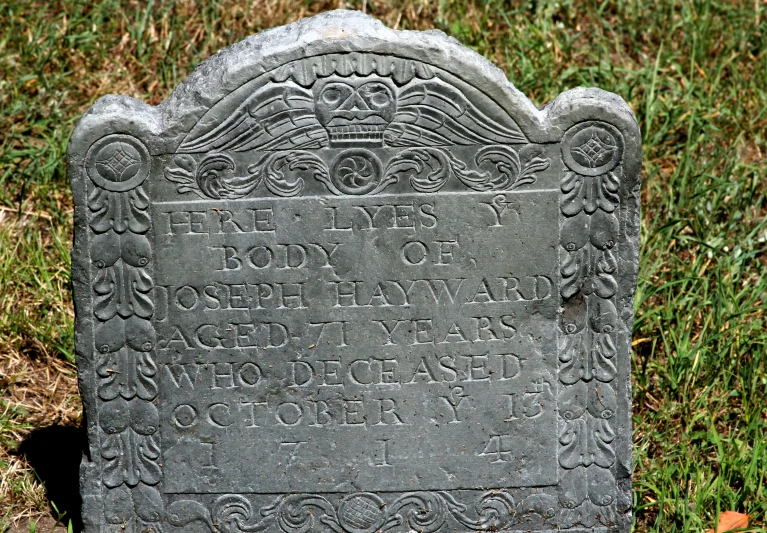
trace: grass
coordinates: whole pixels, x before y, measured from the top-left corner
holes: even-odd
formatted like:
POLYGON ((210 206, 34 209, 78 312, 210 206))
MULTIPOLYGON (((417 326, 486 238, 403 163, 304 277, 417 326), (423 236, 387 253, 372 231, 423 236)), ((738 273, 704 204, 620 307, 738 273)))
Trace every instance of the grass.
POLYGON ((551 1, 368 0, 310 3, 291 0, 207 1, 8 0, 0 5, 0 233, 0 531, 25 519, 61 518, 18 447, 37 427, 79 424, 80 409, 73 363, 73 328, 69 281, 72 204, 63 163, 67 140, 77 118, 103 93, 125 93, 157 105, 201 60, 252 33, 333 7, 363 8, 397 29, 441 28, 505 69, 513 83, 539 105, 576 86, 599 86, 625 97, 637 114, 644 138, 642 250, 634 337, 635 531, 668 533, 697 532, 713 526, 720 511, 730 510, 749 513, 756 532, 767 516, 767 84, 767 3, 762 0, 673 2, 569 0, 551 1))

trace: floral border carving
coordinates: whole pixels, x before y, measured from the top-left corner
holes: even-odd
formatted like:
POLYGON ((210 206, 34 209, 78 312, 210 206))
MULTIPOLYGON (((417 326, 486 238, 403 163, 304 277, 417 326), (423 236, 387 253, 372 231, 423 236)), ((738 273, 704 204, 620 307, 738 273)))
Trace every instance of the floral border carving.
POLYGON ((87 205, 90 247, 94 334, 92 357, 96 371, 100 438, 99 446, 104 517, 107 523, 133 531, 158 530, 163 513, 163 499, 158 486, 162 477, 158 431, 159 414, 154 402, 158 393, 154 348, 152 280, 149 199, 142 185, 149 172, 149 153, 141 141, 131 135, 111 134, 93 142, 85 161, 86 170, 91 182, 87 205))
POLYGON ((305 150, 278 151, 265 154, 255 163, 248 166, 246 175, 238 175, 237 166, 233 158, 225 153, 214 153, 204 156, 198 162, 191 154, 178 154, 173 157, 173 165, 165 169, 165 177, 175 184, 178 194, 192 193, 201 198, 226 199, 243 198, 252 193, 263 183, 268 192, 276 196, 290 197, 299 195, 304 188, 306 179, 315 179, 323 184, 329 193, 338 196, 376 194, 401 180, 408 180, 413 190, 422 193, 434 193, 440 190, 450 181, 458 181, 469 189, 477 192, 512 190, 535 183, 539 173, 550 167, 550 159, 546 157, 542 146, 529 144, 518 149, 505 145, 490 145, 479 148, 474 158, 474 170, 443 148, 433 147, 406 148, 397 152, 384 165, 379 156, 363 148, 348 149, 339 153, 329 165, 315 153, 305 150))
POLYGON ((616 307, 618 264, 616 245, 619 241, 620 225, 616 213, 620 200, 620 181, 622 173, 623 141, 621 133, 612 125, 596 120, 573 125, 565 134, 561 147, 566 168, 560 184, 562 194, 560 202, 560 265, 561 329, 559 345, 559 452, 560 476, 559 497, 562 508, 559 520, 560 528, 615 526, 619 518, 616 508, 615 449, 615 418, 618 407, 615 387, 618 322, 616 307))
POLYGON ((176 527, 184 527, 194 522, 204 524, 211 533, 243 533, 269 530, 274 527, 285 533, 306 533, 312 531, 329 530, 339 533, 373 533, 402 530, 430 533, 461 526, 474 531, 498 531, 512 528, 553 527, 556 514, 556 499, 546 494, 532 493, 516 504, 513 495, 503 490, 493 490, 482 493, 473 503, 473 511, 448 491, 422 491, 386 494, 360 492, 344 495, 338 499, 312 494, 287 494, 278 496, 269 504, 256 509, 246 495, 230 494, 220 496, 208 506, 196 500, 177 500, 168 506, 168 521, 176 527))

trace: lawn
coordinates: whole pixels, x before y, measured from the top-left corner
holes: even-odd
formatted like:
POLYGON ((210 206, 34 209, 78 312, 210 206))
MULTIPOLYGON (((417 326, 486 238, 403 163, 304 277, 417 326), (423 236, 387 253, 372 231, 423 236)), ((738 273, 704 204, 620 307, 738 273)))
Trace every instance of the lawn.
POLYGON ((30 531, 29 520, 77 522, 75 490, 79 456, 81 411, 73 359, 74 336, 69 251, 72 234, 72 200, 66 176, 65 153, 68 138, 79 116, 100 96, 111 93, 128 94, 152 104, 160 103, 201 60, 250 34, 334 7, 362 9, 398 29, 441 29, 502 67, 514 85, 540 106, 565 90, 579 86, 598 86, 622 96, 636 112, 644 139, 642 242, 634 335, 633 374, 635 464, 634 493, 636 532, 699 532, 712 527, 719 513, 728 510, 749 513, 756 532, 767 518, 767 127, 767 0, 677 2, 565 0, 551 1, 376 0, 321 2, 290 0, 213 1, 5 0, 0 7, 0 316, 0 533, 12 525, 30 531), (62 451, 54 457, 41 457, 39 442, 57 438, 62 451))

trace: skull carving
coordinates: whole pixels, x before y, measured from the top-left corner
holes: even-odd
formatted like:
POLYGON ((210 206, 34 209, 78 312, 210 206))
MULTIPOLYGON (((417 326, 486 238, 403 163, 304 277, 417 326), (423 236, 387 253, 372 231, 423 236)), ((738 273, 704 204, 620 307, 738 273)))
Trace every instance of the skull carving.
POLYGON ((382 78, 330 78, 317 83, 313 88, 315 111, 318 120, 327 131, 331 146, 383 145, 383 132, 393 119, 396 112, 396 89, 389 79, 382 78))

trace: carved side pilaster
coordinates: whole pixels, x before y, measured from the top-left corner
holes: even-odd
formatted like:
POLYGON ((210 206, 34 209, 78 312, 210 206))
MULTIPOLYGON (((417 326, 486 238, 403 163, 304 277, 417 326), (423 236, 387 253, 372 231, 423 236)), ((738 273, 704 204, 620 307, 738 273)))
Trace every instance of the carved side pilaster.
POLYGON ((113 134, 99 139, 89 149, 85 164, 90 181, 87 205, 91 264, 91 292, 94 328, 93 363, 96 372, 100 436, 98 448, 101 458, 101 479, 105 525, 101 531, 121 530, 139 533, 152 528, 159 531, 163 502, 158 486, 161 480, 159 437, 159 414, 154 402, 158 392, 154 333, 151 320, 154 310, 152 295, 152 248, 149 236, 151 221, 148 210, 150 203, 142 185, 149 172, 150 156, 143 143, 131 135, 113 134))
POLYGON ((611 526, 616 524, 615 502, 616 498, 615 458, 617 400, 616 395, 618 314, 616 310, 618 265, 617 247, 620 229, 618 214, 622 174, 623 140, 621 133, 612 125, 597 120, 572 125, 563 138, 562 153, 566 169, 561 180, 560 221, 560 292, 561 312, 558 371, 560 386, 558 402, 559 426, 560 502, 563 506, 560 518, 560 528, 611 526))

